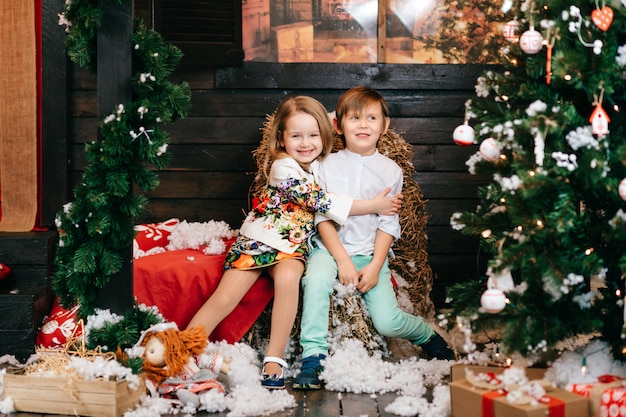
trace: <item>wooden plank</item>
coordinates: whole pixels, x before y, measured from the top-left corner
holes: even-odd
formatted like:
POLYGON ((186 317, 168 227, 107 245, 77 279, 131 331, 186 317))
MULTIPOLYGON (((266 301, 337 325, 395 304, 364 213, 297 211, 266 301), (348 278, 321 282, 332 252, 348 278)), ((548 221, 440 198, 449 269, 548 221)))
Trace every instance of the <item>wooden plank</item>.
POLYGON ((457 146, 453 144, 448 145, 413 145, 413 149, 414 153, 413 162, 416 171, 452 171, 467 172, 467 167, 465 163, 469 157, 476 152, 475 148, 457 146))
MULTIPOLYGON (((337 100, 342 91, 328 90, 313 90, 304 88, 283 91, 269 90, 249 90, 244 94, 237 90, 193 90, 191 98, 192 107, 189 112, 189 117, 201 117, 208 114, 223 117, 258 117, 272 112, 286 96, 308 95, 317 99, 328 109, 334 109, 337 100)), ((465 108, 465 102, 473 95, 471 91, 463 90, 426 90, 422 89, 402 90, 380 90, 388 103, 392 118, 403 117, 456 117, 461 124, 465 108)), ((74 91, 71 97, 69 113, 73 117, 89 117, 95 115, 95 99, 93 91, 74 91)))
POLYGON ((477 78, 486 69, 494 69, 495 66, 478 65, 426 64, 357 64, 319 63, 275 63, 245 62, 242 66, 233 68, 221 68, 216 71, 216 88, 264 88, 279 89, 302 88, 345 89, 357 85, 369 85, 377 89, 393 88, 398 90, 417 89, 473 89, 477 78))
POLYGON ((441 254, 442 253, 452 254, 471 253, 476 253, 479 239, 476 237, 464 235, 448 226, 433 226, 427 225, 428 245, 428 252, 441 254))
MULTIPOLYGON (((188 143, 184 144, 174 143, 167 148, 173 158, 165 169, 170 170, 209 171, 246 171, 257 170, 252 154, 259 145, 260 133, 250 141, 238 140, 238 147, 230 143, 219 142, 204 138, 195 137, 196 144, 188 143)), ((453 144, 443 146, 442 145, 413 145, 414 154, 413 163, 416 171, 448 171, 467 172, 465 162, 476 150, 468 147, 460 147, 453 144)), ((88 166, 83 143, 78 143, 70 146, 70 152, 73 170, 83 170, 88 166)))
POLYGON ((293 396, 296 404, 296 406, 276 413, 272 413, 271 417, 302 417, 306 415, 307 409, 307 402, 306 397, 304 391, 294 390, 292 387, 292 380, 290 379, 285 380, 287 392, 293 396))
POLYGON ((385 411, 385 407, 394 402, 398 395, 394 393, 386 393, 382 394, 377 394, 375 399, 377 404, 378 412, 378 417, 395 417, 398 415, 396 414, 385 411))
POLYGON ((475 199, 452 200, 448 199, 435 199, 426 201, 426 210, 429 216, 428 223, 429 226, 444 226, 448 227, 452 230, 450 223, 450 218, 452 214, 458 211, 475 211, 477 205, 479 201, 475 199))
MULTIPOLYGON (((210 114, 217 116, 230 117, 256 116, 271 113, 286 96, 301 95, 308 95, 317 99, 329 109, 333 109, 340 94, 334 90, 319 90, 304 89, 284 91, 249 90, 244 94, 237 90, 226 90, 194 91, 192 95, 192 107, 189 116, 194 117, 210 114)), ((445 117, 458 116, 460 121, 463 116, 467 99, 471 97, 471 92, 460 90, 379 90, 388 103, 390 111, 393 117, 445 117)))
MULTIPOLYGON (((206 143, 221 144, 250 144, 259 143, 261 138, 261 129, 265 120, 265 114, 253 116, 241 117, 217 117, 209 116, 187 117, 165 127, 171 137, 173 144, 201 144, 206 143)), ((391 124, 391 128, 402 134, 405 140, 414 145, 453 145, 452 136, 453 131, 462 119, 462 117, 399 117, 393 116, 391 124)), ((82 144, 90 142, 95 138, 98 121, 96 117, 71 117, 69 121, 71 143, 82 144)), ((477 151, 477 146, 460 147, 471 153, 477 151)), ((270 109, 265 113, 272 113, 270 109)))
POLYGON ((102 11, 102 22, 97 35, 97 60, 98 118, 103 119, 115 110, 118 104, 131 102, 132 98, 130 79, 132 75, 132 46, 131 39, 133 26, 132 21, 133 12, 132 5, 132 0, 121 0, 120 5, 111 5, 109 1, 99 0, 97 5, 102 11))
MULTIPOLYGON (((133 28, 133 0, 121 0, 118 5, 104 0, 98 0, 98 6, 102 12, 102 22, 97 34, 97 71, 99 75, 97 80, 98 94, 97 98, 98 106, 98 119, 102 120, 116 109, 120 103, 129 103, 132 99, 131 79, 132 73, 132 44, 131 40, 133 28)), ((111 312, 121 314, 127 311, 134 303, 132 269, 132 242, 128 242, 128 247, 121 249, 122 263, 120 270, 115 274, 111 276, 108 282, 98 289, 98 307, 111 310, 111 312)))
POLYGON ((162 221, 174 217, 191 222, 206 222, 210 220, 221 221, 225 221, 234 229, 239 229, 247 211, 248 204, 247 200, 225 200, 203 199, 192 199, 184 200, 166 199, 164 200, 151 200, 145 212, 137 219, 136 223, 149 223, 162 221))
POLYGON ((8 330, 0 329, 0 356, 7 355, 15 356, 17 360, 23 363, 33 354, 35 353, 34 348, 36 333, 36 329, 30 329, 8 330))
POLYGON ((67 88, 66 59, 64 46, 65 34, 64 27, 58 24, 58 15, 64 6, 64 0, 42 0, 42 66, 41 153, 47 157, 41 159, 41 208, 40 212, 41 224, 49 227, 53 227, 56 214, 67 200, 69 195, 69 190, 67 186, 67 88))
MULTIPOLYGON (((198 172, 204 171, 239 172, 256 172, 257 168, 252 153, 258 146, 258 144, 237 146, 227 145, 171 145, 167 150, 171 153, 172 160, 164 170, 198 172)), ((71 147, 72 163, 71 170, 84 170, 88 164, 87 158, 82 145, 75 145, 71 147)))
POLYGON ((347 392, 345 393, 341 393, 341 404, 342 416, 347 417, 361 417, 366 415, 377 416, 378 414, 377 407, 375 399, 368 395, 351 393, 347 392))
POLYGON ((305 416, 310 417, 323 417, 335 415, 339 415, 340 407, 340 401, 338 397, 338 393, 326 390, 326 389, 306 391, 306 411, 305 416))
POLYGON ((0 232, 0 261, 8 265, 48 265, 52 255, 56 241, 56 231, 48 231, 38 232, 33 231, 29 232, 0 232))
POLYGON ((30 288, 46 288, 49 283, 50 269, 51 271, 50 265, 46 264, 38 265, 16 265, 12 264, 8 266, 11 268, 11 272, 9 276, 0 281, 0 293, 5 293, 17 289, 21 291, 30 288))
POLYGON ((487 184, 486 178, 464 172, 418 172, 413 176, 420 185, 423 193, 426 199, 469 199, 476 198, 476 194, 478 186, 487 184))

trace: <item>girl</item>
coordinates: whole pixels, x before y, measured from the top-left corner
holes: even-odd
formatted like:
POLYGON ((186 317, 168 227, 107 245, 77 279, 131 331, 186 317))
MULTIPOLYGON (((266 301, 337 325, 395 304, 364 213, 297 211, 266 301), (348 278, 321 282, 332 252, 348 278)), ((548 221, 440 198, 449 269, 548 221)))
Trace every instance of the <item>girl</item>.
POLYGON ((250 211, 241 228, 238 238, 228 251, 224 266, 225 272, 216 291, 204 304, 189 323, 188 329, 202 324, 208 335, 236 306, 261 274, 265 272, 274 280, 274 296, 269 343, 263 363, 262 385, 270 389, 284 388, 283 368, 288 366, 282 357, 297 313, 299 297, 300 279, 303 274, 309 250, 306 240, 314 230, 314 213, 321 213, 341 225, 349 215, 373 214, 388 215, 395 214, 399 207, 401 196, 385 197, 391 188, 386 189, 371 200, 354 200, 348 197, 327 194, 316 184, 314 175, 318 157, 323 158, 333 150, 333 130, 325 108, 315 99, 305 96, 286 99, 277 109, 274 115, 273 125, 270 129, 268 147, 262 170, 267 182, 260 196, 258 205, 250 211), (269 161, 273 161, 268 175, 267 168, 269 161))

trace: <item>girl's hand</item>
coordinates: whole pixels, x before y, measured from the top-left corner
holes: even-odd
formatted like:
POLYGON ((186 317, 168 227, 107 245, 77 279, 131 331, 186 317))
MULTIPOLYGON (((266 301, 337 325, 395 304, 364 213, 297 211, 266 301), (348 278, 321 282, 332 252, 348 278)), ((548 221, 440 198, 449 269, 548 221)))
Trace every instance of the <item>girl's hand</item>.
POLYGON ((391 197, 387 197, 387 195, 391 189, 391 187, 388 187, 380 193, 375 196, 373 200, 376 208, 377 206, 376 213, 379 215, 389 215, 389 216, 397 214, 400 210, 403 197, 401 193, 396 194, 391 197))

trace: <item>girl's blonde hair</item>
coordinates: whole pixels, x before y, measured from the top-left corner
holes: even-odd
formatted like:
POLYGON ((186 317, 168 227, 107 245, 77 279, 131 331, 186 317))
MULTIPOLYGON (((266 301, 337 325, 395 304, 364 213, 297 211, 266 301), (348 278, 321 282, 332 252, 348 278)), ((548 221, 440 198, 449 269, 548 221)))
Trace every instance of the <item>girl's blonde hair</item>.
POLYGON ((291 116, 299 112, 309 114, 315 118, 319 126, 323 147, 319 158, 322 159, 332 152, 334 139, 334 134, 332 125, 328 116, 326 108, 317 100, 308 96, 298 96, 285 99, 277 108, 272 117, 273 120, 268 133, 267 151, 264 158, 262 166, 262 170, 266 178, 268 176, 270 165, 275 160, 286 156, 284 147, 280 145, 286 122, 291 116))

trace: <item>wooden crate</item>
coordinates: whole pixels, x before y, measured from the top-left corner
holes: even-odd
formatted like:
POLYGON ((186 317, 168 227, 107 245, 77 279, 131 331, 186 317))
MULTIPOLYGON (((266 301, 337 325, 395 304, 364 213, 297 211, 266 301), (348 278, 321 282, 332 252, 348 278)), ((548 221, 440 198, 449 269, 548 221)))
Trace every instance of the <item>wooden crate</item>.
POLYGON ((11 397, 16 411, 41 413, 99 417, 119 417, 129 410, 133 409, 139 402, 142 395, 146 392, 144 375, 140 375, 140 383, 136 390, 131 389, 126 380, 116 381, 98 381, 71 379, 67 377, 50 377, 19 375, 7 373, 4 377, 4 398, 11 397))

